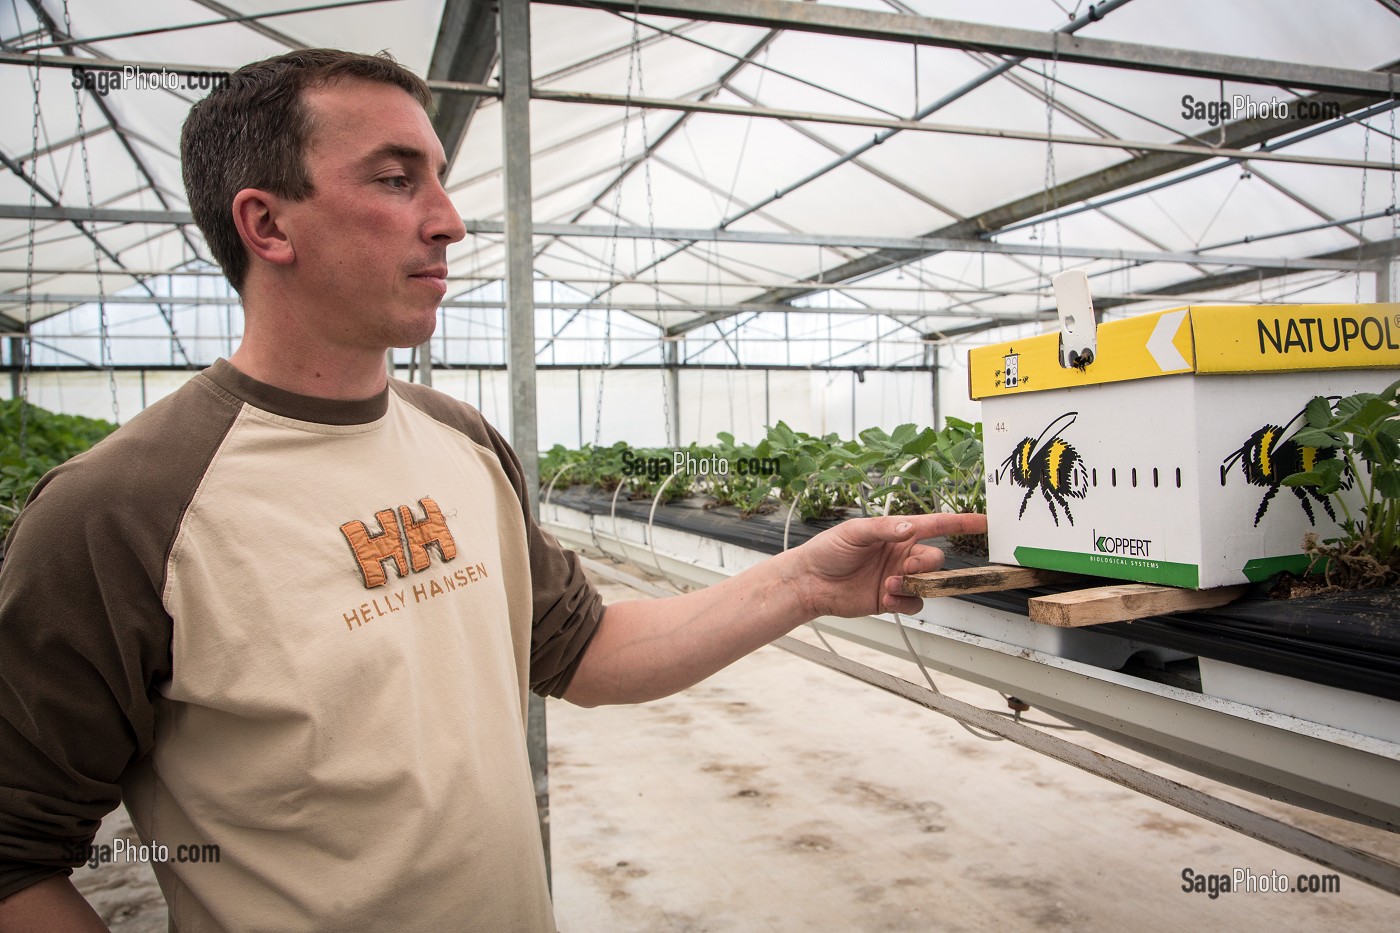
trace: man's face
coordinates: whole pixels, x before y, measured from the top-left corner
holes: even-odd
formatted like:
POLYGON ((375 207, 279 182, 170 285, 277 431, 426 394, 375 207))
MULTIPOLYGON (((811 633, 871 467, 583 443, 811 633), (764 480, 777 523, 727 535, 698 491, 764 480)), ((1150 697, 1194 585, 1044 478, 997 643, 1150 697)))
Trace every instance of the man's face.
POLYGON ((435 327, 437 308, 446 291, 446 247, 466 235, 463 225, 440 182, 446 167, 442 148, 424 110, 410 94, 395 86, 351 78, 304 92, 304 101, 312 116, 312 131, 304 157, 315 192, 307 200, 286 205, 282 221, 294 248, 297 291, 311 326, 330 343, 350 349, 378 350, 417 345, 430 337, 435 327))

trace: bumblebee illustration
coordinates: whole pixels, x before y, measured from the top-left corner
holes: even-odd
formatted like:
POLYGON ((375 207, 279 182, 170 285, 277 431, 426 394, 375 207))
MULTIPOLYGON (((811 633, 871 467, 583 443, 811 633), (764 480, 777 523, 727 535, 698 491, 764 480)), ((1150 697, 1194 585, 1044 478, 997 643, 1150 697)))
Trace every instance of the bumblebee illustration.
MULTIPOLYGON (((1258 526, 1270 503, 1281 487, 1283 479, 1296 472, 1310 472, 1319 461, 1337 458, 1334 448, 1313 448, 1299 445, 1288 432, 1305 414, 1306 408, 1283 426, 1266 424, 1253 433, 1245 443, 1222 461, 1220 485, 1224 486, 1230 469, 1239 461, 1247 483, 1268 488, 1254 517, 1254 526, 1258 526)), ((1328 497, 1318 492, 1314 487, 1289 487, 1301 504, 1310 524, 1315 525, 1315 515, 1309 498, 1319 502, 1330 518, 1336 522, 1336 516, 1328 497)), ((1352 480, 1348 477, 1343 480, 1343 488, 1350 488, 1352 480)))
POLYGON ((1085 498, 1088 490, 1088 472, 1078 452, 1058 435, 1075 421, 1078 412, 1069 412, 1056 419, 1036 438, 1027 437, 1017 444, 1013 452, 999 467, 994 477, 997 482, 1007 472, 1015 484, 1028 490, 1018 513, 1018 520, 1023 517, 1029 502, 1038 489, 1047 502, 1056 527, 1059 523, 1056 503, 1062 508, 1070 524, 1075 524, 1066 497, 1085 498), (1049 441, 1041 444, 1049 436, 1049 441))

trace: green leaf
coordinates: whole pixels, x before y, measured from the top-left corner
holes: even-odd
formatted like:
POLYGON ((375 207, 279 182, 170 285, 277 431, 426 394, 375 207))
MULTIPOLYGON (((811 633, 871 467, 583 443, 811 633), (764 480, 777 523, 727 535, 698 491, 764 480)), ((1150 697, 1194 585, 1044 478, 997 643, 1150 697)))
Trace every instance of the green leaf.
POLYGON ((1337 414, 1344 419, 1349 418, 1363 407, 1365 403, 1379 397, 1373 393, 1363 392, 1339 400, 1336 407, 1337 414))
POLYGON ((1377 433, 1361 439, 1358 448, 1363 458, 1378 467, 1384 464, 1393 465, 1400 456, 1400 445, 1395 438, 1383 433, 1377 433))
POLYGON ((1345 437, 1333 432, 1326 431, 1319 429, 1305 428, 1297 432, 1293 439, 1299 446, 1320 449, 1333 448, 1345 444, 1345 437))
POLYGON ((1374 485, 1377 492, 1386 499, 1400 499, 1400 472, 1392 470, 1387 472, 1377 473, 1374 477, 1374 485))
POLYGON ((1341 430, 1356 433, 1371 429, 1395 413, 1394 405, 1383 401, 1377 397, 1372 397, 1363 404, 1337 427, 1341 430))
POLYGON ((1321 481, 1318 485, 1318 491, 1325 495, 1331 495, 1339 490, 1345 478, 1346 467, 1342 460, 1333 459, 1320 461, 1314 465, 1314 471, 1322 477, 1321 481))
POLYGON ((1306 407, 1305 412, 1307 425, 1314 428, 1320 428, 1326 426, 1332 419, 1332 409, 1328 400, 1324 396, 1313 397, 1306 407))

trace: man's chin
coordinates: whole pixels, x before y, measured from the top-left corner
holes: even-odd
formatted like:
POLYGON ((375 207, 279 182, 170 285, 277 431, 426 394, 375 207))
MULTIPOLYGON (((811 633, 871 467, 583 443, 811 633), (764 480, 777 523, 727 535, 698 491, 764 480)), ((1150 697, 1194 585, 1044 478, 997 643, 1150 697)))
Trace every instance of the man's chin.
POLYGON ((416 325, 403 327, 389 336, 388 345, 398 349, 405 349, 420 346, 431 338, 436 331, 437 318, 435 309, 432 317, 424 323, 416 325))

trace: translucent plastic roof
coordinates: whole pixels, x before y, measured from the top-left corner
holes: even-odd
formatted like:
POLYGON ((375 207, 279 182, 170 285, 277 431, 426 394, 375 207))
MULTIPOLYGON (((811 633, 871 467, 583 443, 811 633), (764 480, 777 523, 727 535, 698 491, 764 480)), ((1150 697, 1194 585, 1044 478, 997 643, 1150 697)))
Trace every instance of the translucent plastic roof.
MULTIPOLYGON (((1314 90, 783 28, 784 2, 718 6, 774 12, 773 22, 746 25, 631 12, 631 6, 531 5, 534 92, 530 115, 533 222, 564 230, 534 238, 541 363, 658 363, 665 338, 679 339, 678 361, 692 364, 884 367, 926 365, 929 344, 989 340, 1001 326, 1039 327, 1052 306, 1048 277, 1067 267, 1087 268, 1100 309, 1119 315, 1195 301, 1371 300, 1400 231, 1396 209, 1396 99, 1390 94, 1314 90), (1220 145, 1313 161, 1234 160, 1144 149, 1165 144, 1220 145), (1264 122, 1192 111, 1191 103, 1235 99, 1266 110, 1264 122), (761 111, 758 115, 621 105, 627 97, 761 111), (929 236, 958 240, 932 248, 912 241, 929 236), (916 119, 941 131, 887 125, 916 119), (841 125, 848 117, 886 125, 841 125)), ((187 215, 178 156, 179 126, 200 89, 76 88, 72 60, 32 68, 35 54, 223 71, 301 45, 388 52, 422 75, 452 47, 440 24, 479 0, 365 0, 270 17, 308 4, 262 0, 0 0, 0 209, 0 331, 34 323, 36 363, 198 365, 226 352, 242 326, 236 301, 187 215), (59 212, 31 222, 30 206, 59 212), (93 223, 70 211, 105 210, 93 223)), ((1300 0, 1108 0, 1073 35, 1176 49, 1194 61, 1212 54, 1355 72, 1395 69, 1400 19, 1391 0, 1345 0, 1322 8, 1300 0)), ((472 234, 448 253, 454 276, 434 357, 448 364, 498 364, 504 357, 503 128, 500 98, 484 95, 465 130, 447 185, 472 234)), ((1067 0, 866 0, 843 5, 874 13, 929 17, 1049 34, 1090 11, 1067 0)), ((453 81, 499 85, 498 62, 453 81)))

